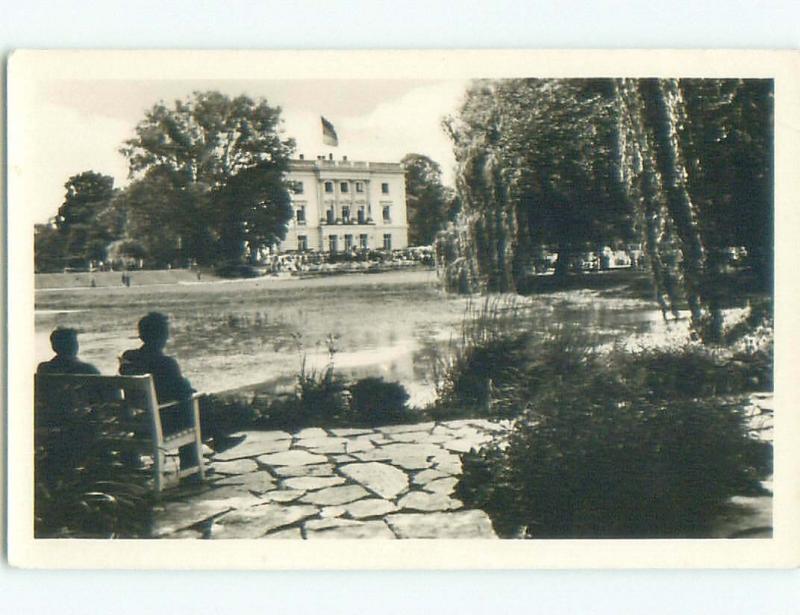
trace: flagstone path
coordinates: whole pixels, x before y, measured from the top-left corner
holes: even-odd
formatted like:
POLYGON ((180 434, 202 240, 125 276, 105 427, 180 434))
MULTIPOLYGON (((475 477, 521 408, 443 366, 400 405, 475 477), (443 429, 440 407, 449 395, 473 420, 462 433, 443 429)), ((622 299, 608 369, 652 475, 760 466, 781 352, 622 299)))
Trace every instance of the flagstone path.
POLYGON ((211 456, 209 481, 188 492, 182 490, 180 499, 159 504, 155 511, 155 536, 166 538, 311 538, 496 538, 489 516, 481 510, 468 510, 452 495, 461 472, 460 454, 504 438, 512 426, 510 422, 469 419, 360 429, 305 429, 293 434, 282 431, 248 431, 240 445, 211 456))
MULTIPOLYGON (((511 428, 511 421, 468 419, 359 429, 309 428, 293 434, 283 431, 252 431, 237 433, 246 437, 237 446, 210 456, 208 481, 183 487, 155 508, 154 536, 164 538, 275 538, 314 539, 337 538, 496 538, 489 516, 481 510, 468 510, 452 495, 462 471, 460 454, 493 442, 503 442, 511 428)), ((772 532, 772 495, 732 498, 733 511, 718 519, 710 537, 770 537, 772 532)), ((750 396, 752 423, 765 440, 772 440, 773 394, 756 393, 750 396)), ((771 492, 771 481, 763 484, 771 492)))

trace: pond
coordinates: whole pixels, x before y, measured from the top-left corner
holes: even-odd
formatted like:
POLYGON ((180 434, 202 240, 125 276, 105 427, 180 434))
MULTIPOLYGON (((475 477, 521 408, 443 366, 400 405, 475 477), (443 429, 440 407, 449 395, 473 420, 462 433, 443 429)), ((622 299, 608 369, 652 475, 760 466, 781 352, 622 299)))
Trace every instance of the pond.
MULTIPOLYGON (((336 373, 346 377, 382 376, 385 380, 402 382, 410 392, 412 404, 422 405, 434 398, 433 362, 458 339, 470 299, 445 295, 438 287, 434 271, 415 270, 372 274, 355 274, 313 279, 262 279, 242 281, 213 281, 146 286, 39 290, 36 296, 36 362, 50 358, 49 333, 56 325, 74 327, 80 331, 81 358, 96 365, 103 373, 117 373, 119 355, 126 349, 139 346, 135 323, 153 309, 170 315, 172 335, 166 353, 174 355, 197 391, 219 392, 245 388, 276 392, 291 389, 305 357, 306 369, 322 370, 332 358, 336 373)), ((611 291, 575 290, 542 294, 515 302, 527 304, 534 330, 543 330, 557 323, 575 323, 597 336, 598 343, 639 340, 647 343, 686 335, 686 322, 666 324, 652 302, 611 291)))

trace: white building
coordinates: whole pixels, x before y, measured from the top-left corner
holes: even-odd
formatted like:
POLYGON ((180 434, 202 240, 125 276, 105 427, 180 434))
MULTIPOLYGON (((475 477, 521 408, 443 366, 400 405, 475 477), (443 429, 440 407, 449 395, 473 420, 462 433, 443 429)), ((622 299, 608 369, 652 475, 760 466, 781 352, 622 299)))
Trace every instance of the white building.
POLYGON ((404 169, 400 163, 360 162, 319 157, 315 160, 305 160, 302 158, 290 161, 289 179, 291 186, 293 217, 289 224, 286 238, 279 246, 280 251, 316 250, 324 252, 342 252, 357 248, 388 250, 405 248, 408 244, 408 234, 404 169))

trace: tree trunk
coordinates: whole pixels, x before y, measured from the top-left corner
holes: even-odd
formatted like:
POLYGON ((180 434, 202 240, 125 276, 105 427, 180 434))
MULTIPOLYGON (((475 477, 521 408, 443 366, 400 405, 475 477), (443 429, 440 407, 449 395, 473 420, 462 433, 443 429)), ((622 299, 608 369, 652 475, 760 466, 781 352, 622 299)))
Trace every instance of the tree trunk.
POLYGON ((567 276, 569 269, 569 261, 570 253, 566 245, 560 244, 558 247, 557 258, 554 270, 554 275, 557 279, 562 280, 567 276))
POLYGON ((650 142, 643 118, 641 93, 632 80, 623 80, 618 86, 618 138, 626 141, 619 146, 620 155, 624 158, 620 163, 620 179, 637 202, 641 223, 640 231, 653 276, 655 296, 665 320, 669 311, 677 318, 677 297, 674 292, 674 286, 668 279, 669 273, 661 257, 661 246, 664 241, 664 224, 662 212, 663 207, 660 192, 660 178, 653 162, 650 142))
POLYGON ((655 161, 661 177, 668 210, 679 238, 682 258, 681 264, 692 321, 692 329, 705 341, 718 341, 722 332, 715 326, 721 319, 711 317, 707 297, 707 279, 705 251, 699 230, 697 213, 688 190, 685 164, 682 157, 677 130, 677 119, 681 112, 682 102, 676 80, 663 81, 645 78, 640 84, 647 122, 652 129, 655 161))

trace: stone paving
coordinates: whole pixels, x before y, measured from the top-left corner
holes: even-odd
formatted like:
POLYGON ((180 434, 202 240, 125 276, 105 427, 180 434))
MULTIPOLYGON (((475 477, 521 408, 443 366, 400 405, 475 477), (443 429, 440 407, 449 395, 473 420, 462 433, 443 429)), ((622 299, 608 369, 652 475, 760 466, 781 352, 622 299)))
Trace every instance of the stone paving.
POLYGON ((460 454, 504 438, 512 426, 510 422, 470 419, 358 429, 334 429, 308 428, 293 434, 282 431, 248 431, 240 445, 211 456, 209 481, 181 491, 180 501, 165 501, 155 509, 155 535, 164 538, 297 538, 314 539, 339 538, 496 538, 489 516, 481 510, 468 510, 452 495, 461 472, 460 454))
MULTIPOLYGON (((233 448, 209 456, 209 479, 201 484, 187 485, 155 508, 154 536, 165 538, 277 538, 291 539, 358 538, 390 539, 401 538, 496 538, 489 516, 481 510, 468 510, 452 495, 462 471, 460 454, 493 442, 503 442, 511 428, 511 421, 467 419, 359 429, 307 428, 293 434, 283 431, 247 431, 244 440, 233 448)), ((718 520, 710 537, 771 537, 772 528, 772 495, 731 498, 734 510, 718 520)), ((773 396, 769 392, 749 395, 752 425, 766 441, 772 439, 773 396)), ((763 485, 771 492, 771 480, 763 485)))

